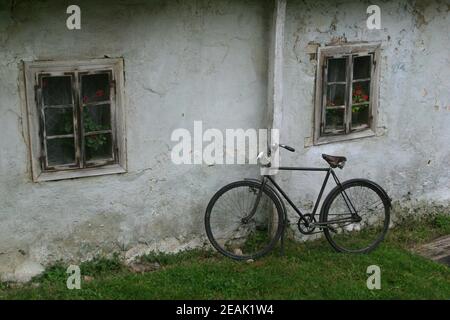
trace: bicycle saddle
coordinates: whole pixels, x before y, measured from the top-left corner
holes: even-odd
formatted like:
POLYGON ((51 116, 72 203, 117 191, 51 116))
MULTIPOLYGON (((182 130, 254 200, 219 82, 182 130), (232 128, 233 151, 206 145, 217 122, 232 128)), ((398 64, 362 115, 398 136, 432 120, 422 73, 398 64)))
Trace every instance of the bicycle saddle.
POLYGON ((326 154, 322 154, 322 158, 333 168, 334 168, 338 167, 342 169, 344 166, 347 159, 345 158, 347 157, 337 156, 328 155, 326 154))

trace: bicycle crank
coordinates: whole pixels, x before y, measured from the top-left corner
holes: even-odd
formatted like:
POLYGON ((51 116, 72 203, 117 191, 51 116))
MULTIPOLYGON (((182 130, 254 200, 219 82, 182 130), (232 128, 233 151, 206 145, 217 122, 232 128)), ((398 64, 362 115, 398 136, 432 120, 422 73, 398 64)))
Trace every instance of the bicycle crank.
POLYGON ((298 228, 300 232, 301 233, 305 235, 310 235, 314 232, 316 228, 314 224, 316 223, 316 220, 312 214, 306 214, 302 217, 308 222, 308 226, 306 226, 306 223, 301 219, 299 219, 298 224, 298 228))

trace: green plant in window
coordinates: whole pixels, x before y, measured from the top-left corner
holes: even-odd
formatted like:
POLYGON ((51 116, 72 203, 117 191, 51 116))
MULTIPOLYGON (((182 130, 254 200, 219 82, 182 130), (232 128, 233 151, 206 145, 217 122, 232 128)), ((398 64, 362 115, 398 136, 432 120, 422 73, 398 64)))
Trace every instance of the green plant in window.
POLYGON ((369 95, 365 93, 361 85, 362 84, 356 84, 356 85, 352 93, 352 102, 358 105, 352 105, 352 111, 355 113, 359 112, 364 105, 359 105, 362 103, 369 103, 369 95))
POLYGON ((64 115, 63 128, 63 132, 66 134, 71 134, 73 130, 73 115, 70 113, 65 113, 64 115))
POLYGON ((107 144, 107 137, 104 135, 93 135, 91 136, 87 136, 85 141, 86 145, 87 148, 93 151, 97 151, 102 147, 107 144))
POLYGON ((369 95, 366 93, 364 91, 361 84, 356 84, 352 94, 352 97, 353 103, 361 103, 368 102, 369 100, 369 95))
MULTIPOLYGON (((109 127, 105 125, 102 125, 94 121, 89 112, 85 107, 83 114, 83 119, 84 129, 85 133, 100 131, 109 129, 109 127)), ((87 148, 94 151, 98 151, 101 148, 106 145, 108 141, 106 135, 102 134, 98 134, 96 135, 86 136, 85 143, 87 148)))

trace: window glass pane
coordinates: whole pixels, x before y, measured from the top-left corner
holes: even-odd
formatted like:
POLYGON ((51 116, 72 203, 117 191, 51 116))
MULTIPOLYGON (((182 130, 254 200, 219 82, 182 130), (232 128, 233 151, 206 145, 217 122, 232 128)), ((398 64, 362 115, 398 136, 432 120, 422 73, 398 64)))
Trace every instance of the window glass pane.
POLYGON ((356 129, 366 127, 369 125, 369 104, 365 104, 363 105, 353 106, 352 109, 352 129, 356 129))
POLYGON ((110 81, 108 73, 101 73, 99 74, 83 75, 81 80, 82 84, 82 88, 81 97, 83 103, 85 104, 98 102, 103 101, 108 101, 110 98, 110 81))
POLYGON ((62 135, 69 134, 73 134, 73 108, 45 108, 45 128, 47 136, 62 135))
POLYGON ((340 108, 342 109, 328 109, 325 111, 326 113, 325 125, 324 132, 330 134, 343 132, 345 128, 344 120, 345 116, 345 108, 340 108))
POLYGON ((72 91, 71 76, 54 76, 52 77, 43 77, 41 85, 42 87, 42 93, 43 97, 44 105, 48 106, 63 105, 72 105, 72 91))
POLYGON ((328 82, 345 82, 346 80, 346 66, 347 58, 338 58, 336 59, 328 59, 328 82))
POLYGON ((47 157, 48 165, 50 166, 63 165, 75 163, 75 156, 74 137, 70 138, 63 138, 47 139, 47 157))
POLYGON ((101 134, 91 135, 85 136, 85 151, 86 161, 100 160, 111 159, 112 157, 112 136, 110 132, 105 134, 101 134))
POLYGON ((360 82, 354 82, 353 85, 352 98, 352 102, 353 104, 360 103, 364 103, 370 101, 370 81, 364 81, 360 82))
POLYGON ((340 106, 345 105, 345 95, 346 85, 344 84, 334 84, 332 85, 328 85, 327 96, 327 106, 340 106))
POLYGON ((354 59, 353 70, 353 78, 354 80, 371 78, 371 56, 363 56, 359 57, 355 57, 354 59))
POLYGON ((98 131, 107 130, 111 129, 111 120, 110 105, 109 104, 105 105, 90 106, 84 107, 83 118, 83 122, 85 133, 98 131))

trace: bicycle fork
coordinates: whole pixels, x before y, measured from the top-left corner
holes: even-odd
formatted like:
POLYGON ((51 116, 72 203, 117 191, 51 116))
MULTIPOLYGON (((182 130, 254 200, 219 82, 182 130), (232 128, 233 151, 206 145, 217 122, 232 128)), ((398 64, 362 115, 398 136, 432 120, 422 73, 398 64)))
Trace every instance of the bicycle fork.
MULTIPOLYGON (((258 193, 252 208, 250 212, 246 217, 242 218, 242 223, 247 224, 250 220, 256 213, 256 211, 259 205, 265 185, 267 184, 267 180, 263 179, 261 186, 259 189, 258 193)), ((283 256, 285 251, 284 248, 284 239, 286 228, 288 224, 287 219, 287 213, 284 209, 283 216, 283 229, 281 234, 280 243, 280 255, 283 256)))
POLYGON ((258 192, 257 197, 253 206, 250 212, 246 217, 242 218, 242 222, 245 224, 247 224, 250 220, 256 213, 256 211, 259 205, 266 182, 266 180, 264 179, 260 188, 258 192))

